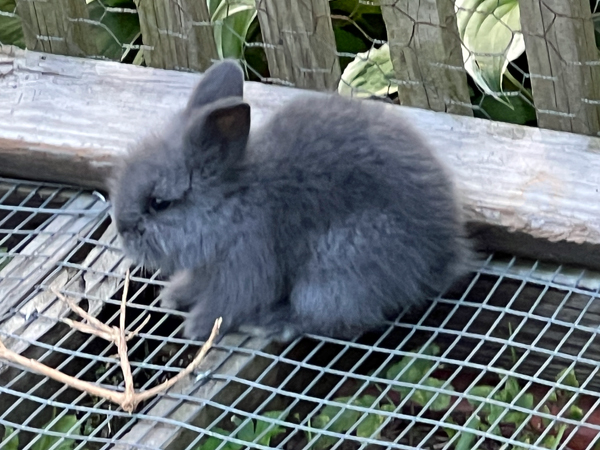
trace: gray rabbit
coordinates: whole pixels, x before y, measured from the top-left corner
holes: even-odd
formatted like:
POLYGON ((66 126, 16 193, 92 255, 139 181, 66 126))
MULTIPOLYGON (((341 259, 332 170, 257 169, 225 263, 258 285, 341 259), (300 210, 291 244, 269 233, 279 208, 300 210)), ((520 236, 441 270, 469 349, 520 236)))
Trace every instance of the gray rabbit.
POLYGON ((110 186, 114 218, 127 256, 173 276, 163 294, 163 306, 190 311, 184 331, 188 338, 206 339, 216 318, 223 316, 222 331, 240 330, 286 342, 304 332, 349 339, 378 326, 406 307, 417 306, 449 286, 464 271, 470 255, 452 184, 445 170, 422 139, 407 124, 399 123, 381 102, 348 99, 335 95, 303 94, 280 109, 264 127, 250 129, 250 106, 243 101, 243 72, 235 61, 222 61, 209 69, 195 90, 186 108, 177 114, 163 133, 149 136, 123 160, 110 186))

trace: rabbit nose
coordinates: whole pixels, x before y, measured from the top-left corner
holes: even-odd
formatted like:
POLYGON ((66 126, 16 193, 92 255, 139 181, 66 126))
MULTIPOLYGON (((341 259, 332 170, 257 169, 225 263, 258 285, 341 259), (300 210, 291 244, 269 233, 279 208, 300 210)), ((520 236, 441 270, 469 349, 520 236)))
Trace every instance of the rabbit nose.
POLYGON ((121 234, 128 232, 135 232, 142 233, 145 231, 145 227, 141 220, 137 219, 121 219, 117 221, 117 231, 121 234))

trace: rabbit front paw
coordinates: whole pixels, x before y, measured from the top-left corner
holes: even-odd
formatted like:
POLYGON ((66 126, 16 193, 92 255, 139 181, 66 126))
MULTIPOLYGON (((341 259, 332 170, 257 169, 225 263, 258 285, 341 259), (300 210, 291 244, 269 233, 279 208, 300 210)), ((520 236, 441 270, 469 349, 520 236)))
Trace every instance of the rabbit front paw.
POLYGON ((198 302, 199 296, 198 278, 194 277, 194 272, 190 270, 184 270, 176 273, 172 276, 168 285, 163 290, 161 294, 161 307, 175 310, 188 311, 192 306, 198 302))

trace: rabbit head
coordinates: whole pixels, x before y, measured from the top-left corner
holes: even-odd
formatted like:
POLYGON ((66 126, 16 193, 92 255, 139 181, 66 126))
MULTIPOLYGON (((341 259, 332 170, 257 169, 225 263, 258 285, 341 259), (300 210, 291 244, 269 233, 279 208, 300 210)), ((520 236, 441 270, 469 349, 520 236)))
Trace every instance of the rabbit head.
POLYGON ((250 127, 250 106, 242 101, 243 89, 243 72, 236 62, 225 61, 211 67, 196 88, 188 104, 159 134, 147 136, 120 161, 110 183, 110 196, 113 206, 113 218, 127 256, 138 263, 162 270, 167 273, 201 264, 209 248, 202 238, 202 227, 223 196, 220 180, 244 155, 250 127))

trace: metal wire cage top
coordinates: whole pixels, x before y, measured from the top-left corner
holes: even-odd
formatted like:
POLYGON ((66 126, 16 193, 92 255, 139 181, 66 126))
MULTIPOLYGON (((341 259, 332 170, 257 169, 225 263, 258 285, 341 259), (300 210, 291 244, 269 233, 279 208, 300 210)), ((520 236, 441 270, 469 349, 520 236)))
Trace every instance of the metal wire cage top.
MULTIPOLYGON (((284 347, 238 334, 227 335, 210 353, 196 373, 167 393, 143 404, 136 413, 129 415, 102 399, 88 396, 47 378, 8 363, 0 368, 0 422, 5 432, 0 448, 71 449, 111 448, 228 449, 248 448, 319 449, 391 448, 406 449, 526 448, 593 449, 600 425, 596 419, 599 402, 597 323, 600 276, 596 272, 493 254, 474 272, 422 311, 408 311, 379 331, 370 333, 350 342, 309 335, 284 347)), ((106 324, 119 324, 119 301, 128 264, 122 257, 108 213, 109 205, 98 196, 68 187, 3 179, 0 184, 0 277, 1 339, 7 347, 77 377, 115 390, 124 388, 113 346, 74 330, 59 320, 69 312, 50 290, 57 287, 106 324)), ((128 346, 136 389, 145 390, 176 374, 194 355, 200 343, 180 338, 183 314, 160 308, 160 288, 165 284, 159 275, 133 267, 128 303, 127 330, 137 329, 145 313, 151 313, 151 322, 128 346)))

